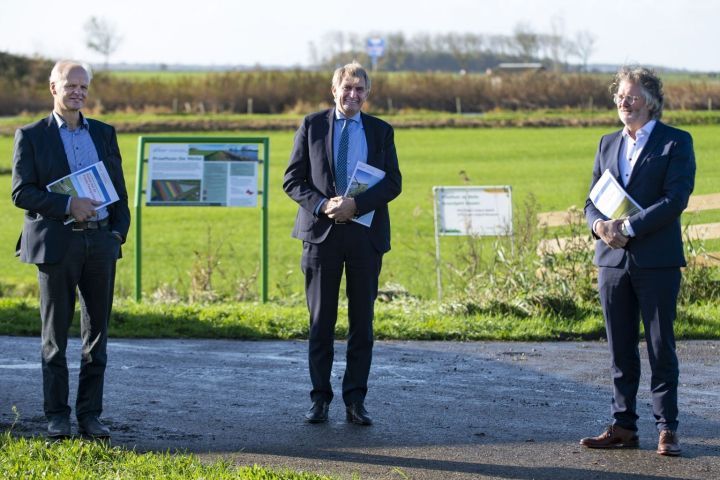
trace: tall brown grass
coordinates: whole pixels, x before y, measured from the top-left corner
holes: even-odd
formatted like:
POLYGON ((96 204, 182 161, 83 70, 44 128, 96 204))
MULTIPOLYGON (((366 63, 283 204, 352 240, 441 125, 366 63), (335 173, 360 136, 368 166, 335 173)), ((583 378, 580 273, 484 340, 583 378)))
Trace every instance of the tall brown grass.
MULTIPOLYGON (((134 77, 100 72, 93 80, 89 107, 102 112, 146 111, 184 113, 284 113, 315 110, 331 104, 330 82, 331 72, 324 72, 295 70, 213 73, 203 75, 167 74, 134 77)), ((540 72, 505 75, 426 73, 379 73, 374 75, 369 108, 377 113, 392 110, 423 110, 455 112, 459 105, 463 113, 484 112, 497 109, 516 110, 578 108, 612 108, 608 86, 611 77, 594 74, 540 72)), ((5 76, 0 76, 0 115, 16 115, 23 112, 38 113, 49 110, 51 103, 46 81, 38 74, 12 80, 5 76)), ((700 110, 720 108, 720 82, 709 80, 678 80, 666 85, 667 108, 675 110, 700 110)))

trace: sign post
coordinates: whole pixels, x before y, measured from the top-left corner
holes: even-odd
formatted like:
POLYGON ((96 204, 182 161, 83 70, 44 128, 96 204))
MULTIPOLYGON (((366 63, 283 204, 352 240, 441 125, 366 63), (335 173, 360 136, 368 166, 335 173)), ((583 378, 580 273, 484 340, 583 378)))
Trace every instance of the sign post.
POLYGON ((260 236, 260 259, 261 263, 260 298, 264 304, 268 300, 268 211, 269 139, 265 137, 250 138, 232 137, 184 137, 140 136, 138 143, 138 159, 137 163, 134 206, 135 214, 135 300, 139 302, 142 297, 142 194, 146 193, 146 206, 216 206, 257 207, 257 197, 262 194, 260 236), (149 163, 147 183, 147 190, 143 190, 143 171, 145 162, 149 163), (258 184, 258 165, 263 165, 262 188, 258 184), (258 145, 262 145, 262 160, 258 154, 258 145))
POLYGON ((512 236, 512 213, 511 186, 482 186, 468 187, 446 186, 433 186, 435 227, 436 259, 438 302, 441 302, 442 294, 440 240, 440 235, 453 236, 512 236))
POLYGON ((384 39, 379 37, 375 37, 371 38, 368 38, 366 45, 366 51, 371 60, 373 73, 377 68, 377 60, 384 55, 385 43, 384 39))

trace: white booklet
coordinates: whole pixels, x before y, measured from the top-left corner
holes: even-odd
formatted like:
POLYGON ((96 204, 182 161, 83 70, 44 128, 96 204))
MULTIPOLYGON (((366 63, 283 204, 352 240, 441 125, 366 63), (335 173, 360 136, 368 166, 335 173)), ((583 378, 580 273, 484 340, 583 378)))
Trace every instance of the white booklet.
MULTIPOLYGON (((385 176, 385 172, 379 169, 365 163, 358 162, 352 176, 344 196, 349 197, 354 197, 370 188, 379 182, 385 176)), ((374 210, 359 217, 351 219, 355 222, 370 228, 374 214, 374 210)))
MULTIPOLYGON (((120 200, 114 187, 104 164, 100 161, 79 170, 49 184, 46 187, 48 191, 78 197, 89 198, 103 203, 96 207, 101 208, 120 200)), ((68 224, 76 220, 70 217, 64 221, 64 224, 68 224)))
POLYGON ((606 169, 603 174, 591 190, 590 194, 590 198, 594 205, 606 216, 612 219, 619 219, 626 218, 636 213, 639 213, 642 209, 633 198, 629 196, 613 175, 606 169))

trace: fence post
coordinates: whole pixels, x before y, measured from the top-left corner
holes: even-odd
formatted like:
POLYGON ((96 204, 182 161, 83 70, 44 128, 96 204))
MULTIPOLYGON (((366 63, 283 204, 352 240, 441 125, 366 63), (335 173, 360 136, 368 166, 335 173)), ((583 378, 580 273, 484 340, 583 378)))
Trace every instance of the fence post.
POLYGON ((456 112, 459 116, 460 115, 462 114, 462 110, 461 99, 459 96, 455 98, 456 108, 456 112))
POLYGON ((253 100, 252 98, 248 98, 247 103, 247 114, 250 115, 253 113, 253 100))

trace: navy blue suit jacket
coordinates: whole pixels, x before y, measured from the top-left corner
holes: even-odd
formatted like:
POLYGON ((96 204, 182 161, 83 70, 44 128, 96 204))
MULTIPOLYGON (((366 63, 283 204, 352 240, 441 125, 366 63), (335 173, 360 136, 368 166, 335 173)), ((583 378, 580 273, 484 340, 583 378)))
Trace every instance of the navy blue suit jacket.
MULTIPOLYGON (((23 229, 17 247, 21 261, 34 264, 57 263, 63 258, 72 233, 71 226, 63 224, 68 199, 67 195, 47 191, 46 186, 56 180, 70 174, 69 164, 55 119, 52 114, 46 118, 18 129, 15 136, 12 178, 12 200, 16 206, 25 210, 23 229)), ((121 157, 114 127, 88 118, 89 131, 100 160, 104 163, 120 200, 108 206, 110 229, 119 233, 126 239, 130 223, 127 193, 121 163, 121 157)))
MULTIPOLYGON (((315 210, 322 199, 336 197, 334 172, 333 137, 334 108, 309 115, 304 119, 295 136, 294 145, 284 179, 283 189, 299 206, 292 237, 311 243, 322 243, 335 222, 322 213, 315 215, 315 210)), ((401 193, 401 177, 395 145, 393 128, 387 123, 375 117, 361 113, 361 119, 366 137, 368 150, 367 164, 385 171, 385 177, 375 185, 354 198, 359 215, 375 210, 369 233, 371 241, 378 252, 385 253, 390 249, 390 222, 387 204, 401 193)))
MULTIPOLYGON (((623 261, 627 253, 634 264, 642 268, 685 267, 680 218, 682 212, 687 206, 690 194, 693 190, 696 166, 692 138, 689 133, 666 125, 658 121, 655 126, 633 169, 630 181, 625 190, 642 208, 641 212, 630 217, 629 221, 635 234, 622 249, 612 249, 601 240, 597 239, 594 260, 596 265, 603 267, 618 267, 623 261)), ((618 162, 622 143, 622 130, 602 137, 596 155, 591 184, 591 189, 607 168, 620 181, 618 162)), ((608 220, 588 198, 585 207, 585 214, 590 230, 597 219, 608 220)))

